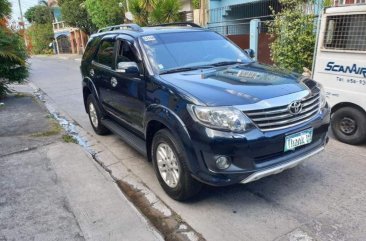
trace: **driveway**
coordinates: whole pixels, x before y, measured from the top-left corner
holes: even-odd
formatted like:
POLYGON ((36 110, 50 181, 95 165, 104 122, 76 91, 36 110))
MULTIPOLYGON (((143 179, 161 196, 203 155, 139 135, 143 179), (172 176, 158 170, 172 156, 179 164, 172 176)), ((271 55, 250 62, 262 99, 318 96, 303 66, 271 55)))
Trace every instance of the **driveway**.
POLYGON ((311 158, 299 166, 275 176, 268 177, 253 183, 222 188, 205 187, 197 199, 188 203, 179 203, 169 198, 163 191, 157 181, 151 164, 114 135, 104 136, 97 136, 93 132, 82 102, 81 78, 79 70, 80 62, 74 59, 59 59, 55 57, 33 57, 31 61, 31 73, 30 80, 44 91, 56 104, 61 109, 69 114, 76 122, 93 135, 95 139, 101 143, 118 158, 118 161, 129 167, 133 173, 139 176, 149 188, 196 230, 208 240, 216 241, 229 240, 366 240, 366 192, 364 186, 366 182, 366 146, 350 146, 331 139, 325 151, 316 157, 311 158))

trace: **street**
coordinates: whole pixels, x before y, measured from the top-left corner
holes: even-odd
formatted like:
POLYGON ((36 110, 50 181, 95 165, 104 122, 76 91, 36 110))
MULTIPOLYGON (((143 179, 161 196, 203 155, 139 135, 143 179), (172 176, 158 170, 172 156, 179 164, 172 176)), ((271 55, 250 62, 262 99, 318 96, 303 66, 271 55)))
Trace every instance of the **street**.
MULTIPOLYGON (((180 203, 173 200, 166 195, 160 186, 155 176, 151 163, 128 146, 115 135, 101 136, 94 134, 87 115, 84 109, 81 86, 80 59, 62 59, 55 57, 34 57, 30 59, 31 65, 30 81, 47 94, 56 104, 59 109, 69 114, 80 126, 93 135, 96 140, 117 157, 118 161, 129 167, 132 173, 136 175, 160 198, 185 221, 190 225, 206 239, 211 241, 234 240, 366 240, 366 191, 364 187, 366 180, 366 145, 360 146, 352 146, 343 144, 331 138, 326 150, 319 155, 306 161, 299 166, 274 176, 268 177, 252 183, 221 188, 205 187, 197 199, 187 203, 180 203)), ((109 165, 117 165, 117 162, 109 165)))

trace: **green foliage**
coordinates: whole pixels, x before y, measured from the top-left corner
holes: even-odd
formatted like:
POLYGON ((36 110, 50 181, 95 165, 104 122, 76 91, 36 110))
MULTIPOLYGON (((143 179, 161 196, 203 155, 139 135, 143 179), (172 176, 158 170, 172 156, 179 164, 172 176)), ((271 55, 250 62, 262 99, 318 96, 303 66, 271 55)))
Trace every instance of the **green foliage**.
POLYGON ((15 33, 4 27, 0 27, 0 90, 0 98, 5 96, 8 91, 7 84, 13 82, 22 82, 28 75, 28 70, 26 61, 27 57, 26 49, 24 45, 24 42, 21 36, 15 33))
POLYGON ((10 16, 11 12, 11 5, 9 1, 5 0, 0 0, 0 19, 2 19, 6 17, 10 16))
POLYGON ((99 28, 101 28, 112 25, 122 24, 124 20, 124 13, 123 8, 119 7, 119 4, 120 0, 86 0, 85 3, 86 9, 88 13, 91 17, 91 21, 99 28))
POLYGON ((305 14, 303 8, 303 1, 293 0, 279 0, 283 7, 282 11, 279 13, 273 13, 275 17, 273 21, 269 22, 269 32, 274 39, 274 40, 270 46, 272 59, 277 66, 301 73, 303 71, 303 67, 310 69, 312 65, 314 47, 315 45, 315 31, 314 27, 315 19, 315 14, 305 14))
POLYGON ((181 6, 180 2, 176 0, 157 0, 154 8, 150 15, 150 20, 152 24, 168 23, 180 21, 180 17, 179 13, 181 6))
POLYGON ((157 24, 164 23, 168 23, 175 22, 180 20, 180 16, 179 12, 181 7, 180 1, 176 0, 129 0, 129 4, 130 10, 134 16, 134 22, 142 26, 157 24))
POLYGON ((37 5, 30 8, 26 11, 24 15, 28 22, 33 23, 41 24, 52 23, 53 19, 53 17, 51 9, 49 7, 42 5, 37 5))
POLYGON ((61 5, 63 19, 71 26, 76 27, 88 34, 90 34, 96 31, 97 27, 93 24, 92 20, 87 11, 85 7, 85 0, 61 0, 63 1, 59 1, 60 7, 61 5))
POLYGON ((148 9, 145 4, 144 6, 144 1, 140 0, 129 0, 129 7, 131 12, 134 16, 134 22, 142 26, 144 26, 148 25, 148 20, 149 14, 148 9))
POLYGON ((33 54, 49 54, 50 52, 49 44, 53 41, 54 36, 53 33, 52 24, 48 23, 47 24, 43 24, 33 23, 27 30, 29 35, 30 35, 32 42, 32 46, 33 46, 32 50, 33 54))
POLYGON ((194 9, 199 9, 201 4, 200 1, 201 0, 192 0, 192 4, 194 9))
POLYGON ((333 0, 324 0, 322 6, 325 7, 329 7, 333 5, 333 0))

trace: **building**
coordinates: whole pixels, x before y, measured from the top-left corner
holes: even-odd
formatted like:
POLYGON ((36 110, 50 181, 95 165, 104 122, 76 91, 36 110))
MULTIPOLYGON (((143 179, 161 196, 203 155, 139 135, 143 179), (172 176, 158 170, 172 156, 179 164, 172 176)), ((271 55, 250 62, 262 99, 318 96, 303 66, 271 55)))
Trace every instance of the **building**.
POLYGON ((81 54, 84 52, 88 37, 84 32, 77 28, 68 26, 62 19, 61 9, 58 5, 57 0, 48 0, 48 6, 52 8, 54 18, 53 22, 54 42, 54 52, 57 54, 64 53, 77 54, 81 54))

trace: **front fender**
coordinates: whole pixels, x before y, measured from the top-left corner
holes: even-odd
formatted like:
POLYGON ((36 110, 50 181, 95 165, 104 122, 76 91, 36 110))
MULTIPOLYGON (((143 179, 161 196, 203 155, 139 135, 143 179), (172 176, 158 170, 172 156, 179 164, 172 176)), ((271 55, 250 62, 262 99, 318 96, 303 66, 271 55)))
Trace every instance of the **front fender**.
POLYGON ((184 122, 182 120, 176 113, 164 106, 156 104, 152 104, 146 109, 145 118, 145 136, 146 138, 147 129, 151 121, 155 121, 159 122, 168 128, 175 138, 183 148, 189 170, 194 174, 198 171, 201 164, 200 160, 192 145, 192 141, 189 133, 184 122))

